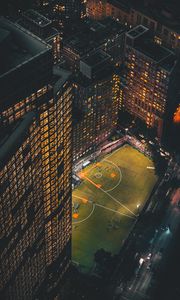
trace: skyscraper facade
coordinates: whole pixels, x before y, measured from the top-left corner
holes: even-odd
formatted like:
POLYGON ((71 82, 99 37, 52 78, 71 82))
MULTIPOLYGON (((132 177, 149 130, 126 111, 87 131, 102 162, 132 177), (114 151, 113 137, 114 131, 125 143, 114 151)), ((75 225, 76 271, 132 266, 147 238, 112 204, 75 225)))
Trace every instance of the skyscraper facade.
POLYGON ((77 33, 64 40, 62 53, 66 67, 73 71, 74 75, 73 125, 73 157, 74 161, 89 153, 94 151, 99 145, 107 139, 114 129, 118 121, 118 111, 120 104, 120 78, 116 71, 116 67, 121 65, 123 59, 124 41, 125 31, 124 26, 109 18, 99 21, 86 20, 78 29, 77 33))
POLYGON ((80 63, 80 73, 77 74, 75 78, 74 89, 74 104, 73 106, 75 111, 73 115, 73 160, 75 161, 88 154, 96 150, 97 146, 103 143, 110 135, 116 127, 118 121, 119 99, 120 79, 111 65, 109 63, 111 57, 104 52, 99 50, 85 57, 80 63))
POLYGON ((130 28, 141 24, 150 29, 155 35, 157 41, 167 47, 179 50, 180 48, 180 37, 179 14, 179 6, 177 1, 167 1, 159 0, 161 1, 147 0, 134 1, 132 0, 127 1, 125 0, 108 0, 102 1, 99 5, 99 1, 91 0, 87 0, 87 14, 90 18, 98 20, 109 16, 118 21, 122 24, 126 25, 130 28))
POLYGON ((71 124, 72 86, 69 72, 59 69, 53 69, 53 61, 52 50, 50 46, 21 27, 1 18, 0 23, 0 29, 2 34, 1 45, 1 53, 5 62, 1 64, 0 85, 1 83, 0 120, 1 135, 0 154, 1 161, 0 170, 0 205, 1 209, 0 216, 1 231, 0 240, 0 287, 2 299, 32 299, 37 298, 52 299, 61 278, 69 266, 71 249, 71 162, 72 158, 71 139, 72 128, 71 124))
POLYGON ((104 0, 100 1, 96 0, 88 0, 87 3, 87 9, 86 7, 87 12, 87 16, 91 18, 96 20, 100 20, 104 18, 106 15, 106 2, 108 1, 104 0))
POLYGON ((158 137, 161 138, 163 131, 163 124, 165 120, 167 107, 171 101, 171 106, 174 100, 170 98, 172 94, 168 92, 174 88, 172 77, 173 78, 176 67, 176 57, 174 53, 166 48, 162 47, 154 42, 152 38, 148 36, 149 30, 145 27, 140 25, 126 33, 125 50, 125 64, 126 72, 125 70, 126 85, 124 92, 124 107, 131 114, 141 119, 149 128, 156 128, 158 137))

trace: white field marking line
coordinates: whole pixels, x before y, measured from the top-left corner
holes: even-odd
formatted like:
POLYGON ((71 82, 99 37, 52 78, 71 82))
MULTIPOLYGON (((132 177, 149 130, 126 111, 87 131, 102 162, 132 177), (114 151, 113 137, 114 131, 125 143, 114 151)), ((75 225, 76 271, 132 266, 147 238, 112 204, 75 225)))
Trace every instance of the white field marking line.
MULTIPOLYGON (((100 162, 103 162, 104 161, 109 163, 110 164, 114 165, 116 169, 117 167, 119 174, 119 178, 118 182, 113 188, 106 190, 108 192, 113 191, 121 182, 122 178, 122 174, 121 169, 118 167, 119 166, 109 160, 104 159, 100 162)), ((93 168, 92 167, 89 171, 88 169, 87 175, 89 175, 89 174, 93 168)), ((95 177, 98 179, 102 177, 101 175, 101 177, 97 178, 99 177, 95 177)))
MULTIPOLYGON (((119 203, 119 204, 130 212, 135 216, 137 216, 129 209, 127 209, 129 208, 125 206, 115 198, 108 193, 108 192, 109 191, 111 190, 106 190, 108 191, 102 189, 103 188, 99 188, 108 195, 115 201, 119 203)), ((108 158, 113 155, 120 150, 118 147, 118 149, 111 153, 105 158, 101 161, 106 160, 106 158, 108 158)), ((123 145, 123 147, 125 146, 127 145, 123 145)), ((118 165, 117 167, 119 168, 118 165)), ((121 174, 122 176, 122 171, 121 174)), ((120 172, 120 169, 119 170, 120 172)), ((122 177, 121 178, 122 180, 122 177)))
POLYGON ((73 195, 73 197, 75 197, 81 200, 87 200, 87 202, 91 202, 89 200, 84 197, 76 196, 78 195, 73 195))
POLYGON ((108 192, 112 191, 121 183, 122 177, 122 173, 120 168, 114 163, 108 160, 103 160, 106 161, 111 164, 113 165, 118 169, 119 173, 119 180, 117 184, 112 188, 104 191, 108 192))
POLYGON ((129 208, 124 205, 110 194, 101 188, 99 186, 99 189, 105 193, 110 197, 112 198, 110 199, 112 199, 120 205, 127 210, 136 217, 138 216, 134 214, 129 208))
POLYGON ((98 189, 102 191, 108 195, 110 198, 111 196, 111 200, 112 199, 120 205, 127 210, 136 217, 137 215, 134 214, 129 208, 124 205, 119 201, 111 195, 105 190, 100 187, 98 189))
MULTIPOLYGON (((136 215, 129 209, 119 201, 111 195, 106 191, 101 188, 98 188, 109 196, 112 198, 110 199, 112 199, 120 205, 127 210, 136 217, 138 216, 136 215)), ((121 149, 119 149, 118 147, 118 149, 111 153, 108 157, 108 158, 114 154, 121 149)), ((87 171, 89 172, 94 166, 89 170, 87 171)), ((123 148, 125 146, 124 144, 123 148)), ((104 160, 106 160, 105 158, 104 160)))
MULTIPOLYGON (((104 158, 100 161, 98 162, 100 163, 104 161, 104 159, 105 161, 107 157, 108 158, 113 155, 121 149, 127 146, 126 144, 122 146, 121 146, 117 149, 108 155, 104 156, 106 157, 104 158)), ((87 176, 88 174, 93 168, 98 167, 96 166, 97 162, 93 162, 93 166, 87 171, 87 176)))
POLYGON ((123 213, 120 213, 120 212, 109 208, 102 205, 96 203, 95 205, 97 206, 105 209, 116 213, 130 218, 132 219, 136 219, 136 218, 123 213))
POLYGON ((93 204, 92 210, 88 216, 84 219, 79 221, 75 221, 73 222, 72 220, 72 224, 77 224, 82 223, 86 221, 90 218, 93 213, 95 209, 95 204, 93 204))
POLYGON ((95 175, 96 178, 99 179, 102 177, 102 173, 101 172, 97 172, 95 175))
MULTIPOLYGON (((99 162, 100 163, 104 161, 104 159, 105 161, 107 157, 108 158, 113 155, 121 149, 119 148, 122 148, 127 145, 122 145, 124 146, 121 146, 117 149, 108 155, 104 156, 106 157, 104 158, 100 161, 99 162)), ((92 167, 87 171, 87 176, 89 172, 96 167, 98 166, 96 165, 98 162, 94 162, 92 167)))

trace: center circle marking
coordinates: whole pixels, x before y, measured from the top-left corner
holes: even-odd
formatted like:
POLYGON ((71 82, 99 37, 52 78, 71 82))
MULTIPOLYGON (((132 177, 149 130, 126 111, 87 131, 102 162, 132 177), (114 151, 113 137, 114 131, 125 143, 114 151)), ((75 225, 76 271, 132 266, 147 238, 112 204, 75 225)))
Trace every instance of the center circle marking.
POLYGON ((95 174, 95 177, 99 179, 100 178, 102 177, 102 173, 100 172, 99 172, 95 174))
MULTIPOLYGON (((108 165, 111 165, 112 171, 112 177, 110 178, 118 177, 118 181, 117 182, 112 188, 108 189, 104 189, 102 185, 102 189, 106 192, 109 192, 115 189, 120 183, 122 179, 122 173, 120 168, 114 163, 108 160, 105 159, 100 162, 104 163, 103 162, 110 164, 108 165), (114 173, 113 171, 114 168, 114 173)), ((95 178, 100 179, 103 177, 103 172, 101 172, 98 170, 94 175, 95 178)), ((101 168, 103 168, 103 164, 102 166, 101 164, 101 168)), ((90 176, 91 174, 91 170, 89 174, 90 176)), ((105 169, 107 167, 105 166, 104 166, 105 169)), ((104 170, 102 169, 101 169, 102 171, 104 170)), ((99 183, 97 182, 96 182, 97 184, 99 183)), ((87 175, 88 177, 88 174, 87 175)))

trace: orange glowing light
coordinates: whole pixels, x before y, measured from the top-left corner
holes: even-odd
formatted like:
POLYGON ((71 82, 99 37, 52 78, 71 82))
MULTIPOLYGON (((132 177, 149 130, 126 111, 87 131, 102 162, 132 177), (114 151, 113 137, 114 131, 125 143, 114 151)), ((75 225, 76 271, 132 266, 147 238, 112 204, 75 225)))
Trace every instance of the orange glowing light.
POLYGON ((75 213, 72 215, 74 219, 78 219, 79 215, 78 213, 75 213))
POLYGON ((101 184, 97 184, 96 186, 97 188, 101 188, 103 186, 101 184))
POLYGON ((86 176, 84 174, 84 178, 92 184, 98 188, 101 188, 101 185, 100 184, 96 184, 96 183, 86 176))
POLYGON ((88 201, 88 199, 84 198, 82 198, 82 201, 85 205, 88 201))
POLYGON ((116 175, 115 173, 111 173, 111 177, 113 178, 117 176, 116 175))
POLYGON ((84 178, 85 176, 86 175, 82 172, 80 172, 79 175, 80 178, 84 178))
POLYGON ((173 123, 180 123, 180 104, 176 111, 174 115, 173 121, 175 122, 173 123))

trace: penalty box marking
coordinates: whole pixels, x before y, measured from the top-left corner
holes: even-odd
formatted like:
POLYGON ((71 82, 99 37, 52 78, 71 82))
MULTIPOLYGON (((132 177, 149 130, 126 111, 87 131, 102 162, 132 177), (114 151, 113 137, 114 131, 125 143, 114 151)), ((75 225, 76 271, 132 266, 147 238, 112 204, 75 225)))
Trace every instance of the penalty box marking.
MULTIPOLYGON (((96 206, 107 210, 118 214, 132 219, 135 219, 135 217, 131 216, 128 215, 112 209, 102 205, 95 203, 91 204, 93 205, 92 209, 88 216, 82 220, 76 221, 72 221, 72 224, 77 224, 82 223, 86 221, 91 217, 94 212, 96 206)), ((85 203, 84 200, 86 200, 86 203, 89 202, 87 203, 91 203, 87 198, 81 197, 74 195, 74 197, 75 197, 82 200, 83 203, 85 203)), ((76 217, 75 219, 77 219, 76 217)))
MULTIPOLYGON (((116 186, 111 189, 107 190, 102 189, 102 185, 98 184, 95 183, 95 182, 85 175, 86 174, 92 170, 94 167, 102 165, 99 162, 94 165, 91 169, 85 172, 81 172, 80 174, 80 178, 84 178, 92 184, 97 188, 101 190, 102 192, 106 193, 109 197, 120 205, 127 210, 136 217, 137 217, 130 209, 123 204, 110 194, 107 192, 109 192, 115 189, 120 183, 122 179, 122 173, 120 169, 116 164, 112 162, 107 160, 108 159, 104 159, 101 161, 106 161, 112 164, 118 169, 120 176, 120 178, 116 186)), ((118 148, 115 152, 108 155, 108 158, 118 151, 120 150, 118 148)))
POLYGON ((83 174, 83 177, 81 177, 87 179, 87 181, 88 181, 92 184, 97 188, 101 190, 102 192, 106 193, 109 197, 120 205, 127 210, 132 214, 135 216, 136 216, 130 209, 123 204, 110 194, 106 190, 102 189, 100 183, 99 185, 93 182, 93 181, 83 174))

